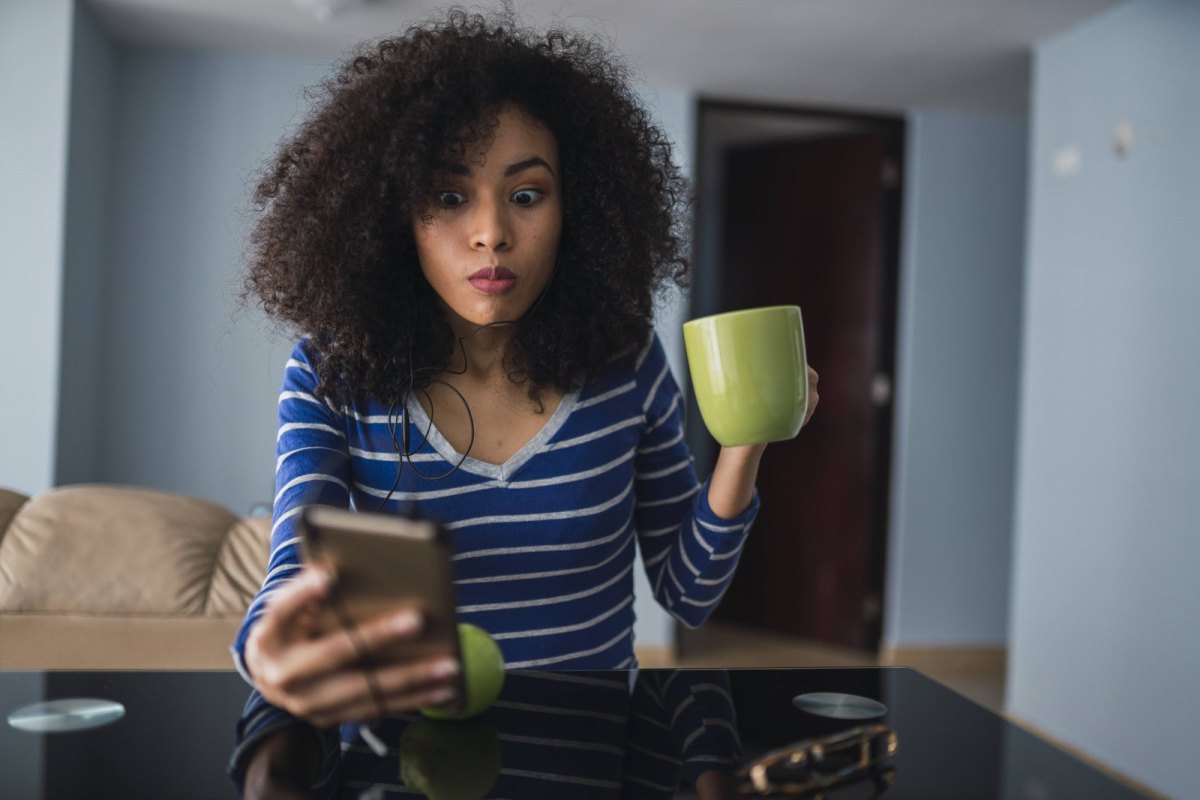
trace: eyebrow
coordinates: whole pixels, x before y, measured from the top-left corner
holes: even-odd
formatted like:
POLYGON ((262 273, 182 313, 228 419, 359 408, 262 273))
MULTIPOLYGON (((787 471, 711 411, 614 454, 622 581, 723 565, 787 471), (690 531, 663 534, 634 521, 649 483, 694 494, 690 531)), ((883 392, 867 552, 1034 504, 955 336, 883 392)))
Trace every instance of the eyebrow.
POLYGON ((518 173, 526 169, 536 166, 542 166, 554 176, 555 172, 543 158, 536 156, 530 158, 510 165, 505 169, 505 177, 510 176, 518 173))
MULTIPOLYGON (((535 166, 545 167, 551 174, 556 176, 552 167, 541 157, 533 156, 533 157, 514 163, 505 168, 504 176, 508 177, 535 166)), ((468 176, 472 173, 470 166, 463 163, 441 162, 440 168, 452 174, 468 176)))

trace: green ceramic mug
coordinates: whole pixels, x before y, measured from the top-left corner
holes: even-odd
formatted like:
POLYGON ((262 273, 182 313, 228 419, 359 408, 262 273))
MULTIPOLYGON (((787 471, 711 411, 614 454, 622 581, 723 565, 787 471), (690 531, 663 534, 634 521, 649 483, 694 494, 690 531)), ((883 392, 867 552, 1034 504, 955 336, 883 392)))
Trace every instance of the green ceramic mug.
POLYGON ((807 366, 801 314, 799 306, 775 306, 735 311, 688 321, 682 327, 692 383, 703 421, 716 440, 723 446, 765 443, 790 439, 797 435, 805 419, 808 401, 807 366))

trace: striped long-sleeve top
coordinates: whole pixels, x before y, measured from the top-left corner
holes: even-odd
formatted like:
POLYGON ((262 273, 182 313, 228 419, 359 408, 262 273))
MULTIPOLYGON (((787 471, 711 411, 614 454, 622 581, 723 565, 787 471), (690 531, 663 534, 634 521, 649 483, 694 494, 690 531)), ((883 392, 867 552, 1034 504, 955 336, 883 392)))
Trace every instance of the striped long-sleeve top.
MULTIPOLYGON (((278 458, 270 559, 263 587, 251 605, 232 648, 236 665, 248 680, 242 656, 247 634, 275 590, 299 571, 298 512, 309 503, 373 510, 399 480, 383 508, 436 519, 452 532, 459 618, 483 627, 498 641, 508 668, 589 669, 635 667, 633 585, 635 547, 639 550, 658 604, 690 628, 700 625, 717 605, 733 576, 745 537, 758 509, 758 496, 736 519, 720 519, 707 504, 707 484, 698 480, 683 436, 683 402, 659 339, 653 335, 643 350, 617 358, 605 376, 564 397, 539 433, 501 465, 468 458, 444 479, 431 481, 417 474, 441 476, 462 460, 415 400, 402 410, 368 397, 339 406, 316 394, 315 347, 301 340, 287 363, 279 405, 278 458), (392 431, 410 419, 410 455, 400 461, 392 431)), ((258 724, 243 732, 257 739, 258 724)))
MULTIPOLYGON (((461 459, 415 401, 403 412, 411 415, 411 465, 405 460, 397 488, 384 508, 408 509, 443 523, 453 533, 459 618, 485 628, 499 643, 508 667, 597 668, 627 667, 633 664, 633 573, 635 548, 639 548, 658 603, 687 626, 696 627, 710 615, 732 578, 746 533, 758 509, 757 496, 737 519, 720 519, 707 505, 707 486, 698 481, 683 437, 681 396, 656 335, 642 351, 617 361, 606 377, 564 397, 539 433, 502 465, 469 459, 444 480, 427 480, 415 474, 440 475, 461 459)), ((372 509, 387 495, 400 465, 391 431, 403 415, 394 411, 390 427, 386 404, 370 400, 338 408, 315 394, 314 350, 303 340, 288 361, 279 404, 277 487, 268 574, 233 645, 239 667, 246 636, 272 592, 299 570, 298 511, 310 503, 372 509)))

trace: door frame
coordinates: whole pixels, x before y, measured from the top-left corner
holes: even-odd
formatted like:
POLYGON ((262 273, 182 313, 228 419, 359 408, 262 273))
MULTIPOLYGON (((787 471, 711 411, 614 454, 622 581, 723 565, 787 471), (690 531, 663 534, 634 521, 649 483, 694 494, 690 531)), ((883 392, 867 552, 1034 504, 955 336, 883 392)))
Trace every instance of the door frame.
MULTIPOLYGON (((750 102, 700 96, 696 100, 693 163, 692 279, 687 318, 709 315, 719 309, 717 296, 722 278, 720 260, 723 244, 721 201, 713 207, 711 198, 723 194, 720 163, 710 164, 710 147, 714 147, 710 127, 714 115, 754 117, 782 127, 794 123, 798 133, 802 127, 870 131, 881 136, 887 174, 880 177, 884 183, 883 238, 884 281, 882 290, 880 360, 876 371, 891 377, 889 402, 879 408, 876 424, 876 452, 882 454, 876 467, 867 581, 868 591, 879 603, 867 625, 867 640, 874 653, 879 650, 885 616, 887 561, 889 549, 890 482, 894 442, 896 356, 901 260, 904 186, 907 179, 906 149, 907 123, 904 114, 868 113, 828 107, 750 102)), ((702 425, 693 394, 688 392, 685 436, 700 475, 709 475, 715 462, 717 447, 702 425)))

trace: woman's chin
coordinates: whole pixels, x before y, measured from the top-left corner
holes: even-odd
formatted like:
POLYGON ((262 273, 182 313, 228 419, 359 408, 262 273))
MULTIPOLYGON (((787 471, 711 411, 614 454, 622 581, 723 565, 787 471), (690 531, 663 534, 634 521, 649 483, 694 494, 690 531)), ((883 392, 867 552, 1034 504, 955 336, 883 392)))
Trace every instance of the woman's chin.
POLYGON ((501 302, 487 302, 484 307, 475 306, 467 314, 456 314, 460 323, 454 326, 457 330, 461 330, 460 335, 467 335, 485 327, 494 326, 500 326, 517 322, 526 312, 531 304, 527 303, 501 302))

